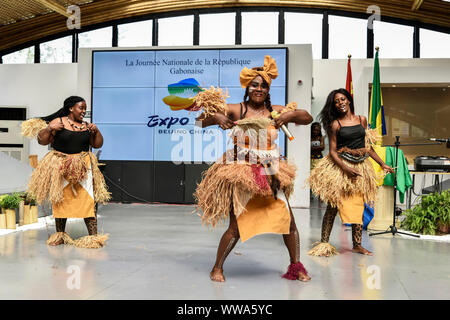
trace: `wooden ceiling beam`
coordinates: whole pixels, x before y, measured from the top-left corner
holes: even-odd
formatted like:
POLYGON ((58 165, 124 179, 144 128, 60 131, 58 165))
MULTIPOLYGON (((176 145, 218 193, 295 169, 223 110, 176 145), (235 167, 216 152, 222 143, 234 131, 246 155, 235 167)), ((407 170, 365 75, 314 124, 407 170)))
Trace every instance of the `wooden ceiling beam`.
MULTIPOLYGON (((376 5, 380 7, 382 16, 396 18, 435 25, 450 28, 450 4, 444 1, 432 0, 423 1, 419 11, 411 11, 411 2, 402 0, 383 1, 379 0, 363 0, 359 1, 349 0, 334 1, 330 0, 311 1, 299 0, 267 0, 263 1, 249 0, 234 1, 230 0, 181 0, 177 1, 167 0, 140 1, 120 0, 97 0, 92 2, 80 5, 81 13, 81 33, 89 26, 109 21, 113 18, 115 20, 153 14, 182 11, 196 9, 212 9, 240 7, 255 8, 262 7, 283 7, 287 9, 292 8, 313 8, 318 9, 354 12, 366 14, 366 10, 369 5, 376 5)), ((0 51, 39 39, 67 31, 66 19, 58 13, 54 12, 0 27, 0 51)))
POLYGON ((63 6, 56 2, 52 0, 37 0, 37 2, 50 9, 66 17, 69 17, 71 14, 67 12, 67 9, 63 6))
POLYGON ((423 2, 423 0, 414 0, 414 1, 411 8, 412 11, 417 11, 419 9, 423 2))

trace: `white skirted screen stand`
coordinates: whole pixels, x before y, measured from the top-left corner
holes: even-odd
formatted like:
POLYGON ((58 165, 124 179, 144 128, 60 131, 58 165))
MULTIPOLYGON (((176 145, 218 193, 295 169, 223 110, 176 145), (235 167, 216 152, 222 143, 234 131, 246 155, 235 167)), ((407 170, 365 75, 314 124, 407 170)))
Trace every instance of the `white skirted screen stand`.
POLYGON ((382 231, 387 230, 392 223, 392 215, 394 211, 394 205, 393 186, 387 186, 383 185, 378 188, 377 197, 375 202, 374 213, 374 217, 368 226, 368 229, 374 230, 378 230, 382 231))

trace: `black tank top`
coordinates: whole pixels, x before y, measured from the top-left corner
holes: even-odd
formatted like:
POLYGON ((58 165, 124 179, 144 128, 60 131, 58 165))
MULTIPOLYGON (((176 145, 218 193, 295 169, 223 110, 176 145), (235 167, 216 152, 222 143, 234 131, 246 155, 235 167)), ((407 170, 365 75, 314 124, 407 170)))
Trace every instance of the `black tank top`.
POLYGON ((62 152, 68 154, 74 154, 79 153, 85 151, 89 151, 90 143, 90 130, 80 131, 73 131, 63 128, 62 130, 57 132, 54 137, 54 141, 51 146, 57 151, 62 152))
POLYGON ((360 124, 352 126, 348 126, 342 127, 339 121, 340 129, 337 133, 337 150, 338 150, 344 147, 348 147, 350 149, 356 149, 365 148, 365 130, 361 123, 361 119, 359 116, 360 124))

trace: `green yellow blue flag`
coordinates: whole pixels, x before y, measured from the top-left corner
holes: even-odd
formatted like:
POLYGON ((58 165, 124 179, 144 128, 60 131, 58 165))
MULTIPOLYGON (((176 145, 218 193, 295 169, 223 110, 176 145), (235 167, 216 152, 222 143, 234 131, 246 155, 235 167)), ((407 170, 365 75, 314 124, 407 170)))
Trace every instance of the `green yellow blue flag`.
MULTIPOLYGON (((380 135, 386 135, 386 127, 384 113, 383 102, 380 81, 380 75, 378 53, 377 49, 374 64, 374 72, 372 89, 371 93, 370 106, 369 123, 371 128, 374 129, 376 128, 380 135)), ((383 143, 381 140, 379 144, 383 143)))

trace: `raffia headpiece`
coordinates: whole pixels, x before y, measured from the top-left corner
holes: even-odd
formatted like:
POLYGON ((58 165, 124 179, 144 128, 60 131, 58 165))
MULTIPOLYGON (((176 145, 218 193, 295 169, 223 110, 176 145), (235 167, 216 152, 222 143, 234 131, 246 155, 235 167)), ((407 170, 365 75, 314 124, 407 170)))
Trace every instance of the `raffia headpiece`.
POLYGON ((268 84, 270 87, 272 79, 277 78, 278 74, 277 68, 276 61, 267 55, 265 57, 263 69, 264 70, 260 71, 253 69, 249 69, 246 67, 243 68, 240 73, 240 81, 242 88, 246 88, 253 79, 258 75, 262 77, 268 84))

